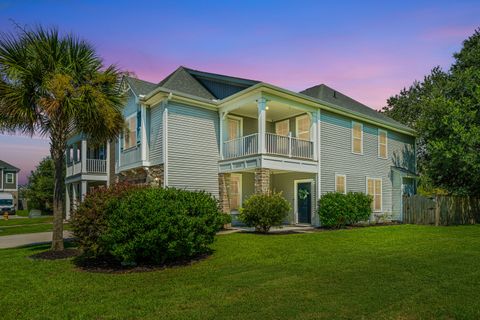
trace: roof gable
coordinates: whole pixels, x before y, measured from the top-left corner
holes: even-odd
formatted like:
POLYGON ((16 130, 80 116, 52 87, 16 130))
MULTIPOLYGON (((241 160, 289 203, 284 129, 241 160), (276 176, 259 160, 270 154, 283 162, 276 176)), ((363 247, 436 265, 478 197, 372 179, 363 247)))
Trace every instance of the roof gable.
POLYGON ((135 78, 129 76, 125 76, 124 78, 126 82, 127 82, 134 93, 136 95, 145 95, 147 94, 157 87, 158 86, 154 83, 153 83, 143 80, 135 78))
POLYGON ((168 89, 181 92, 195 96, 211 100, 216 98, 189 73, 186 68, 180 67, 171 74, 161 81, 158 85, 158 87, 162 87, 168 89))

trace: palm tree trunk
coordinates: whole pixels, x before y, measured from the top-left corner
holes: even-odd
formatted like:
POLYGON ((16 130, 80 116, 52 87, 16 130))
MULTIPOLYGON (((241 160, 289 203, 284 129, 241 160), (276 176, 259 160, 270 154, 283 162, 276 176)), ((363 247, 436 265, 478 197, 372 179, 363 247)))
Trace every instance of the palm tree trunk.
POLYGON ((52 139, 50 151, 54 164, 54 177, 55 183, 53 201, 53 234, 51 251, 60 251, 64 250, 63 233, 63 215, 64 207, 63 203, 64 197, 64 181, 65 159, 65 146, 66 144, 65 139, 59 138, 52 135, 52 139), (62 140, 64 141, 57 141, 62 140))

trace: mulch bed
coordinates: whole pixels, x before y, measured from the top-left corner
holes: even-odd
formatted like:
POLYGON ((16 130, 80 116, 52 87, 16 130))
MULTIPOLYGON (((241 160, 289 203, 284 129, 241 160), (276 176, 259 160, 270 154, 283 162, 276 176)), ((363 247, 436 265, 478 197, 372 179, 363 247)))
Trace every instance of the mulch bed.
POLYGON ((41 252, 30 256, 30 258, 40 260, 53 260, 66 259, 78 256, 79 254, 79 249, 70 248, 69 249, 65 249, 62 251, 52 251, 50 250, 41 252))
POLYGON ((86 272, 117 274, 148 272, 161 270, 169 268, 178 267, 188 266, 200 261, 204 260, 211 256, 211 252, 207 254, 202 254, 187 260, 182 260, 174 262, 166 263, 161 265, 157 265, 141 264, 134 266, 127 266, 119 265, 117 261, 99 260, 89 260, 75 261, 78 270, 86 272))

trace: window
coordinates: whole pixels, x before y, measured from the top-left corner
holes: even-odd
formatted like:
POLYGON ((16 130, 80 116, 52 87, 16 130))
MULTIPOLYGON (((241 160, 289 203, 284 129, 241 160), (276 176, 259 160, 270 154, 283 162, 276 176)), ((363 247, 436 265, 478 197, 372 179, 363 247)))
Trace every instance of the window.
POLYGON ((375 212, 381 212, 382 210, 382 179, 367 178, 367 194, 373 196, 372 209, 375 212))
POLYGON ((131 116, 126 119, 126 127, 124 135, 124 149, 128 149, 133 147, 136 146, 137 142, 137 116, 136 114, 131 116))
POLYGON ((296 137, 303 140, 310 140, 310 119, 308 115, 304 115, 296 118, 296 137))
POLYGON ((378 157, 385 159, 389 158, 388 157, 387 140, 387 131, 378 129, 378 157))
POLYGON ((6 177, 5 179, 6 183, 13 183, 14 181, 14 174, 12 173, 6 173, 6 177))
POLYGON ((227 140, 230 140, 235 139, 241 137, 243 133, 242 131, 243 123, 242 118, 229 116, 227 119, 228 119, 228 135, 227 140))
POLYGON ((275 123, 275 132, 277 135, 284 136, 288 136, 289 134, 290 129, 289 128, 289 119, 285 119, 287 120, 280 121, 275 123))
POLYGON ((238 211, 241 206, 242 200, 242 175, 240 174, 231 174, 230 187, 230 210, 233 211, 238 211))
POLYGON ((346 194, 346 176, 344 175, 336 174, 335 177, 335 192, 346 194))
POLYGON ((363 154, 363 127, 362 123, 352 122, 352 152, 356 154, 363 154))

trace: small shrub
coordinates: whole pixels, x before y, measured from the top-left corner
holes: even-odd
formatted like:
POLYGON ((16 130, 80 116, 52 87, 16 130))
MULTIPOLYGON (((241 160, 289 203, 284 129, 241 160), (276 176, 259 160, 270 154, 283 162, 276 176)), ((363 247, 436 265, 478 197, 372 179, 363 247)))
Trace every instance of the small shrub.
POLYGON ((244 206, 241 210, 239 219, 248 226, 253 227, 260 232, 268 232, 272 226, 280 225, 283 222, 291 208, 287 200, 284 199, 281 193, 275 193, 271 194, 256 194, 251 196, 244 202, 244 206))
POLYGON ((339 228, 363 221, 368 220, 372 212, 371 208, 372 198, 371 196, 361 193, 355 192, 351 192, 346 194, 340 193, 328 193, 322 196, 319 201, 319 212, 318 212, 322 226, 335 228, 339 228))
POLYGON ((80 249, 84 252, 83 257, 112 261, 125 265, 146 264, 161 264, 190 258, 209 251, 209 245, 213 243, 216 232, 221 228, 225 221, 225 215, 220 212, 217 200, 205 192, 193 192, 171 188, 165 189, 158 188, 138 187, 119 191, 108 191, 95 202, 95 206, 90 205, 93 201, 84 201, 75 215, 73 227, 75 235, 79 240, 80 249), (94 227, 90 226, 92 220, 79 217, 83 213, 98 217, 99 226, 94 227), (94 235, 85 231, 94 230, 94 235))

